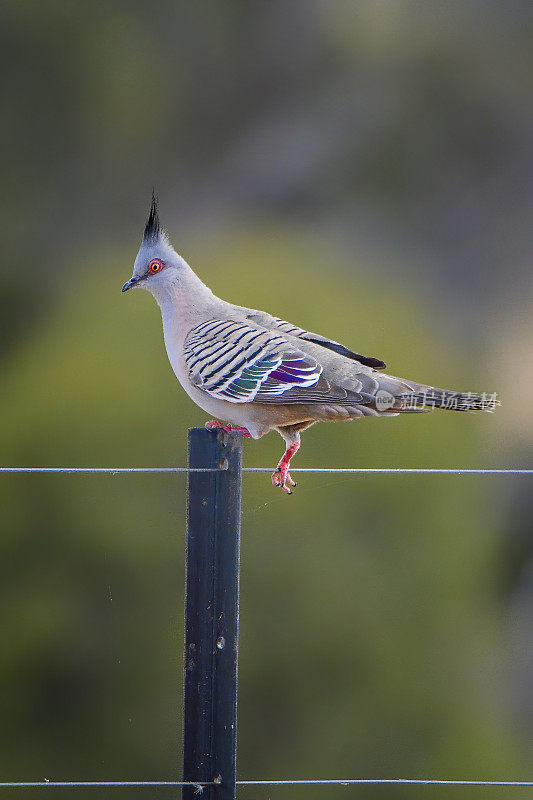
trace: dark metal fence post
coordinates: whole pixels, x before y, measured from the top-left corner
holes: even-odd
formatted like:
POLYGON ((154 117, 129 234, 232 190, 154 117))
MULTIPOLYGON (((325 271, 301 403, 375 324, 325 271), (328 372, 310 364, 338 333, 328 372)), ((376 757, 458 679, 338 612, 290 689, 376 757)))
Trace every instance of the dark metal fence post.
MULTIPOLYGON (((221 430, 191 429, 189 433, 189 450, 188 467, 193 468, 215 468, 214 472, 189 472, 188 477, 188 503, 186 587, 184 742, 183 781, 215 782, 216 786, 205 787, 202 797, 212 800, 235 800, 236 764, 237 686, 240 539, 242 459, 242 434, 228 434, 221 430)), ((183 787, 183 798, 189 800, 194 796, 194 787, 183 787)))

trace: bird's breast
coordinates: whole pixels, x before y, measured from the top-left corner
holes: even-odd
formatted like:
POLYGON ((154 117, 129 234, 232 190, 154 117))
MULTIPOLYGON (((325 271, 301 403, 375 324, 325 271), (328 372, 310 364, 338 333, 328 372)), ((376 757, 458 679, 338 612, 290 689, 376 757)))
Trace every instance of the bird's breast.
POLYGON ((184 351, 184 344, 187 332, 183 332, 179 329, 170 324, 165 324, 165 319, 163 325, 165 346, 170 364, 176 376, 182 387, 192 400, 201 408, 208 413, 220 417, 223 403, 197 388, 191 381, 185 360, 184 351))

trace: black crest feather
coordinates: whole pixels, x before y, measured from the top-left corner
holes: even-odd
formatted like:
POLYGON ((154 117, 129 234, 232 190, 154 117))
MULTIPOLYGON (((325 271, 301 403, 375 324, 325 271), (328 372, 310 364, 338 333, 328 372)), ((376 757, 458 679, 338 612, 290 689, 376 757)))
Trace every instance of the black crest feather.
POLYGON ((161 230, 158 213, 158 202, 154 191, 153 190, 149 216, 144 231, 144 241, 151 242, 158 239, 161 233, 161 230))

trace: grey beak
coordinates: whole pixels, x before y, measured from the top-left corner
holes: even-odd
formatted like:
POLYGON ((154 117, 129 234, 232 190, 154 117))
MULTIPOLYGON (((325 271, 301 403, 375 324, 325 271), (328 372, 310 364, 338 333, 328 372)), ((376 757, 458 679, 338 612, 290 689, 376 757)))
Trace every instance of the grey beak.
POLYGON ((133 287, 138 283, 140 279, 139 278, 134 276, 124 284, 122 288, 122 292, 125 292, 133 287))

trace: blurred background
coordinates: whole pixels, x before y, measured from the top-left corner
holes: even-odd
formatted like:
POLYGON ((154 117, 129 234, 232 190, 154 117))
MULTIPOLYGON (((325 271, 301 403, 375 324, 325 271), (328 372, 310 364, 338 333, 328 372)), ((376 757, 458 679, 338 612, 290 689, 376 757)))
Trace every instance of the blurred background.
MULTIPOLYGON (((532 200, 532 5, 524 2, 351 2, 339 0, 68 2, 19 0, 0 4, 0 51, 5 61, 0 138, 4 188, 0 197, 4 253, 0 279, 0 463, 18 466, 145 466, 185 464, 187 428, 206 421, 177 385, 164 353, 159 312, 148 293, 121 294, 141 238, 153 185, 159 194, 161 216, 174 244, 217 294, 234 302, 263 309, 386 361, 391 373, 454 389, 498 392, 504 406, 494 415, 440 414, 317 426, 306 433, 294 466, 530 467, 533 436, 532 200)), ((530 478, 302 476, 291 499, 274 490, 265 474, 244 479, 238 772, 241 778, 388 777, 532 780, 533 723, 533 504, 530 478)), ((0 652, 0 779, 178 779, 181 774, 181 740, 185 481, 183 476, 4 476, 0 477, 0 578, 2 641, 0 652)), ((242 800, 363 797, 378 800, 421 797, 430 790, 390 787, 240 790, 242 800)), ((244 446, 247 466, 275 466, 284 447, 276 434, 244 446)), ((79 797, 148 798, 154 792, 91 789, 79 797)), ((432 798, 470 798, 473 790, 432 788, 432 798)), ((175 797, 175 790, 157 789, 158 798, 175 797)))

